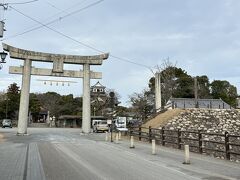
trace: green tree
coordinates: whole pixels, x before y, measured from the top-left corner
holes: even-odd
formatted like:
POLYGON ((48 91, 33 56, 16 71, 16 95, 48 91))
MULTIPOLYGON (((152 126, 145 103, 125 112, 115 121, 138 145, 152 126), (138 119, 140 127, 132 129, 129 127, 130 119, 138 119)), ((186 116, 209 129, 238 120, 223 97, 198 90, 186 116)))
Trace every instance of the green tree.
MULTIPOLYGON (((164 106, 171 97, 176 98, 194 98, 194 77, 191 76, 184 70, 175 66, 174 64, 167 60, 163 63, 162 68, 158 68, 158 72, 162 73, 161 74, 161 86, 162 102, 162 106, 164 106)), ((208 77, 205 75, 201 76, 196 76, 198 83, 198 98, 211 98, 210 89, 210 85, 208 77)), ((154 94, 155 90, 155 77, 153 77, 149 80, 149 84, 150 92, 154 94)))
POLYGON ((198 98, 204 99, 205 98, 210 98, 212 97, 210 91, 210 83, 208 77, 205 75, 201 76, 197 76, 196 79, 197 77, 198 87, 198 98))
POLYGON ((194 96, 193 85, 194 81, 192 77, 186 74, 185 74, 183 75, 182 75, 178 77, 176 77, 175 81, 175 85, 173 87, 172 97, 179 98, 193 98, 194 96))
POLYGON ((60 115, 78 115, 82 113, 80 113, 81 109, 81 108, 78 107, 82 107, 82 99, 76 98, 74 98, 72 94, 68 94, 70 95, 66 95, 61 97, 61 101, 59 102, 60 108, 60 115))
POLYGON ((5 102, 5 107, 7 110, 7 116, 12 119, 17 119, 18 112, 19 108, 20 96, 20 90, 19 85, 18 87, 16 83, 14 83, 9 85, 7 90, 5 102))
POLYGON ((212 97, 217 99, 220 98, 226 102, 230 105, 234 107, 236 106, 237 90, 237 88, 229 83, 228 81, 215 80, 211 83, 210 88, 211 86, 211 91, 212 97))
POLYGON ((33 120, 36 121, 38 117, 39 113, 41 109, 41 105, 39 99, 38 99, 36 94, 32 93, 30 95, 29 105, 29 109, 31 113, 33 120))
POLYGON ((61 96, 61 95, 55 92, 46 92, 48 93, 38 94, 36 95, 38 100, 39 100, 41 108, 47 111, 50 111, 50 115, 53 116, 58 117, 62 115, 81 115, 82 113, 82 97, 78 97, 74 98, 72 94, 66 95, 61 96))
POLYGON ((6 93, 3 91, 1 91, 0 94, 0 119, 1 119, 5 118, 6 114, 6 106, 5 103, 6 105, 5 101, 6 97, 6 93))
MULTIPOLYGON (((167 63, 166 65, 165 63, 165 69, 161 69, 161 83, 162 103, 163 107, 171 97, 175 97, 176 98, 180 97, 185 98, 193 97, 194 96, 193 89, 193 78, 187 74, 187 72, 180 68, 174 67, 171 63, 167 63)), ((149 84, 150 92, 154 93, 155 91, 155 77, 153 77, 149 80, 149 84)))
POLYGON ((61 95, 57 94, 59 93, 53 92, 46 92, 48 93, 38 94, 37 93, 37 97, 41 104, 42 108, 48 111, 50 111, 50 115, 53 116, 58 117, 60 114, 61 106, 60 108, 61 95))

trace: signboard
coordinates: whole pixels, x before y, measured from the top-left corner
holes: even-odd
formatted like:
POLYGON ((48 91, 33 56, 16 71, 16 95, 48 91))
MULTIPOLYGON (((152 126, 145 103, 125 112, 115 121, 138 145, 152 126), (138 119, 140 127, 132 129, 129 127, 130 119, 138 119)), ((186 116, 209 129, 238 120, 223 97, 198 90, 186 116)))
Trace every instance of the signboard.
POLYGON ((55 59, 53 62, 53 72, 56 73, 63 73, 63 64, 64 60, 62 59, 55 59))
POLYGON ((107 120, 107 124, 110 125, 112 124, 112 120, 107 120))

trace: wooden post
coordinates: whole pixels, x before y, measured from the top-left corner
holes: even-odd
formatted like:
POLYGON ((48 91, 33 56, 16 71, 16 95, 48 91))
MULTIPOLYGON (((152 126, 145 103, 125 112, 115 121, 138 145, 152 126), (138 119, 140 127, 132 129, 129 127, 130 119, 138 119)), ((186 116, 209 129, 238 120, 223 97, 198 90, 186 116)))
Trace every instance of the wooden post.
POLYGON ((226 159, 229 160, 230 160, 230 154, 229 149, 230 151, 229 144, 229 135, 227 131, 225 133, 225 147, 226 159))
POLYGON ((194 77, 194 90, 195 104, 195 108, 198 108, 198 101, 197 103, 198 95, 198 86, 197 77, 194 77))
POLYGON ((139 128, 139 141, 141 141, 141 125, 139 128))
POLYGON ((164 127, 162 127, 161 132, 162 141, 162 145, 165 146, 165 142, 164 131, 164 127))
POLYGON ((152 134, 152 130, 150 125, 149 127, 149 143, 151 143, 152 134))
POLYGON ((181 149, 181 132, 179 128, 177 131, 177 141, 178 149, 181 149))
POLYGON ((199 148, 199 152, 201 155, 203 151, 202 142, 202 135, 200 130, 198 132, 198 136, 199 148))

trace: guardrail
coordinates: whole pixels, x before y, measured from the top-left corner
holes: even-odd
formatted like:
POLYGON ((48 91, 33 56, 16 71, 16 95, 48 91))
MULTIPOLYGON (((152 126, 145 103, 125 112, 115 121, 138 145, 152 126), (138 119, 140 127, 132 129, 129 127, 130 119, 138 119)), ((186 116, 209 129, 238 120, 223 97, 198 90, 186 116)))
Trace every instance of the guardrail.
POLYGON ((132 128, 129 130, 130 136, 138 137, 139 141, 144 140, 151 142, 153 139, 157 141, 155 142, 164 146, 170 145, 179 149, 182 149, 184 145, 189 145, 191 151, 202 153, 212 152, 223 153, 226 159, 230 160, 233 155, 240 157, 240 135, 233 135, 226 132, 224 134, 216 133, 210 133, 199 131, 191 131, 171 130, 163 128, 159 129, 148 127, 150 128, 142 127, 132 128))

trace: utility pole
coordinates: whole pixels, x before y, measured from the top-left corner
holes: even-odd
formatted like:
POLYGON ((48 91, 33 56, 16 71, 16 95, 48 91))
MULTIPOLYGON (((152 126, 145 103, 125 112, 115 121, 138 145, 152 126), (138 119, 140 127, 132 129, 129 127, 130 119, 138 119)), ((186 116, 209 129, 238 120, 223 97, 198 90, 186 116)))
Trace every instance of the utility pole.
POLYGON ((195 108, 198 108, 198 101, 197 103, 198 97, 198 86, 197 77, 194 77, 194 90, 195 104, 195 108))
POLYGON ((111 142, 113 142, 113 134, 112 136, 113 132, 114 129, 112 128, 114 128, 113 119, 114 103, 115 104, 114 102, 115 100, 115 94, 113 91, 109 93, 110 99, 111 114, 111 121, 112 119, 111 127, 110 132, 111 130, 111 142))
POLYGON ((6 120, 8 117, 8 95, 6 94, 7 95, 6 98, 6 120))
MULTIPOLYGON (((0 12, 1 13, 0 26, 0 38, 3 38, 3 34, 5 30, 6 32, 5 28, 4 15, 4 10, 5 12, 8 8, 8 4, 0 3, 0 9, 3 8, 3 12, 2 13, 0 12)), ((0 65, 0 71, 3 67, 3 63, 6 63, 5 59, 7 54, 8 53, 6 53, 3 51, 0 56, 1 56, 0 65)), ((7 115, 6 113, 6 117, 7 119, 7 115)))

